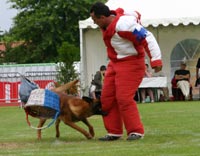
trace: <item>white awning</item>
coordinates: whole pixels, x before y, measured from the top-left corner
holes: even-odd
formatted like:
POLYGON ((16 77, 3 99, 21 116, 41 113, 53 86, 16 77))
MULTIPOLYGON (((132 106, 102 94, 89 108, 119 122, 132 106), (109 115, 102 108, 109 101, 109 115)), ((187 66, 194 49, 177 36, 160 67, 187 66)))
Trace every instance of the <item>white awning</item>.
MULTIPOLYGON (((116 9, 120 7, 125 9, 124 10, 127 12, 135 11, 135 10, 141 13, 141 20, 142 24, 146 27, 152 25, 150 26, 156 27, 160 25, 167 26, 171 24, 175 26, 176 26, 180 24, 187 25, 192 24, 196 25, 200 24, 200 20, 199 1, 197 0, 166 0, 110 0, 105 4, 111 9, 116 9)), ((89 19, 79 21, 79 28, 83 29, 88 28, 97 28, 97 25, 94 24, 91 18, 87 18, 89 19)))

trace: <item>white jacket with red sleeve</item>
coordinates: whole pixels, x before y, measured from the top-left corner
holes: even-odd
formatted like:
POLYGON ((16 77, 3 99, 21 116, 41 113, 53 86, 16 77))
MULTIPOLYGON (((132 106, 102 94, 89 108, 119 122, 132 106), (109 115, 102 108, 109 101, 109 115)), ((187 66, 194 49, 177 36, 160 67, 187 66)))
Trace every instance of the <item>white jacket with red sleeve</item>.
POLYGON ((162 66, 161 53, 160 49, 156 40, 152 33, 147 30, 141 25, 139 21, 140 16, 141 15, 136 12, 132 15, 125 15, 121 13, 123 13, 123 9, 119 9, 114 12, 112 10, 112 13, 114 13, 116 17, 112 23, 108 26, 106 30, 103 31, 104 41, 107 47, 107 50, 108 56, 111 60, 116 61, 123 59, 130 59, 135 56, 140 56, 138 55, 144 56, 145 50, 148 55, 150 59, 151 67, 160 66, 162 66))

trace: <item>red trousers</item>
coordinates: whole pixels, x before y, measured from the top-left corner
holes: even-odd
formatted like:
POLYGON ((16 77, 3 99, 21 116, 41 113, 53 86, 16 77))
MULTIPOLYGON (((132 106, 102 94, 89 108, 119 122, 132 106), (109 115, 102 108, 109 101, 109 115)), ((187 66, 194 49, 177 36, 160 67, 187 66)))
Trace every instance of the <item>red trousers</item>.
POLYGON ((114 62, 110 61, 107 67, 106 73, 105 75, 103 88, 101 96, 102 107, 103 111, 107 111, 108 115, 103 117, 104 125, 108 133, 112 135, 121 136, 123 133, 123 123, 126 129, 127 134, 134 133, 144 134, 144 130, 137 107, 137 105, 133 98, 142 80, 144 75, 145 69, 144 57, 138 57, 136 56, 129 60, 123 61, 114 62))

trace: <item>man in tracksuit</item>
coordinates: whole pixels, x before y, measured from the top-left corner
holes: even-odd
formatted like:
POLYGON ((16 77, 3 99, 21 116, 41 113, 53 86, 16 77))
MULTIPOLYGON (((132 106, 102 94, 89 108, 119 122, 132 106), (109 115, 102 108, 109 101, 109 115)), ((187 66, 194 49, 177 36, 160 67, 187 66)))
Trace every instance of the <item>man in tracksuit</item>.
POLYGON ((123 9, 120 8, 114 11, 109 10, 109 9, 104 3, 98 2, 92 6, 90 11, 90 15, 94 22, 102 29, 103 39, 107 48, 107 54, 110 60, 108 64, 107 69, 105 75, 103 88, 101 96, 102 107, 103 111, 108 112, 108 115, 103 117, 104 125, 108 133, 108 134, 98 140, 105 141, 110 141, 119 139, 123 134, 123 123, 124 125, 128 136, 126 140, 136 140, 142 138, 144 135, 144 128, 140 118, 136 103, 133 98, 144 76, 145 68, 145 50, 148 55, 150 59, 150 63, 152 68, 154 68, 156 73, 162 69, 162 65, 161 54, 160 49, 154 37, 151 32, 147 31, 139 22, 140 18, 140 14, 136 12, 132 14, 126 15, 123 9))

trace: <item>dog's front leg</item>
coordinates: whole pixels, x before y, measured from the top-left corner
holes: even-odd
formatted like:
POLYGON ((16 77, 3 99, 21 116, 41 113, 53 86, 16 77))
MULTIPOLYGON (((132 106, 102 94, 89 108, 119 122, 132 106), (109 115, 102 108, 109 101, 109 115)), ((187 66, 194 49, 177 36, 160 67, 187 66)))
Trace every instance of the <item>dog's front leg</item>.
MULTIPOLYGON (((46 119, 44 119, 40 118, 39 121, 39 123, 37 127, 40 128, 43 126, 46 121, 46 119)), ((39 141, 41 138, 41 129, 38 129, 37 132, 37 137, 39 141)))
POLYGON ((56 131, 56 137, 59 138, 60 137, 60 133, 59 128, 60 121, 59 117, 56 121, 55 125, 56 131))
POLYGON ((94 131, 93 126, 91 125, 87 119, 87 118, 83 119, 82 122, 86 124, 88 126, 90 134, 92 135, 93 138, 95 134, 94 131))
POLYGON ((93 136, 92 135, 82 128, 78 126, 74 123, 70 121, 65 121, 64 123, 75 129, 84 135, 86 135, 84 136, 88 139, 92 139, 93 136))

